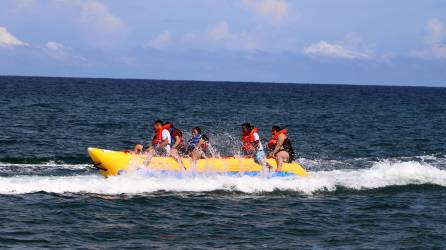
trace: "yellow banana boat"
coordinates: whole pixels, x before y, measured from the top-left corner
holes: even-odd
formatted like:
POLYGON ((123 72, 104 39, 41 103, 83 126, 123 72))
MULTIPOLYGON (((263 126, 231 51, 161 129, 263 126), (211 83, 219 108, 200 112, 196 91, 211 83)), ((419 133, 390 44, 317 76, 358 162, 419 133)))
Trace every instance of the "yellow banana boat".
MULTIPOLYGON (((99 169, 100 173, 106 177, 118 175, 146 165, 147 156, 143 154, 135 154, 127 152, 123 152, 94 148, 88 148, 88 152, 93 162, 95 167, 99 169)), ((194 171, 199 172, 232 173, 258 173, 263 171, 263 167, 255 162, 252 158, 246 158, 231 157, 227 158, 210 158, 198 160, 194 171)), ((165 171, 181 171, 183 170, 173 158, 169 157, 153 157, 149 166, 145 166, 150 170, 165 171)), ((308 172, 301 166, 297 162, 283 164, 282 169, 282 173, 301 176, 308 176, 308 172)), ((191 163, 191 158, 183 158, 182 160, 186 170, 190 169, 191 163)), ((267 159, 268 163, 275 168, 277 163, 272 159, 267 159)))

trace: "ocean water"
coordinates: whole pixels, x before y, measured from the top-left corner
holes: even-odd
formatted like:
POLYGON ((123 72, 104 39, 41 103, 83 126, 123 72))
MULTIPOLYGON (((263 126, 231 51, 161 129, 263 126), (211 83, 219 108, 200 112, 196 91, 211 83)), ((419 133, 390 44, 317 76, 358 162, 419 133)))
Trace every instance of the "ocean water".
POLYGON ((277 248, 346 249, 446 249, 446 88, 435 88, 243 83, 58 78, 0 77, 0 248, 128 248, 197 249, 218 248, 241 249, 277 248), (87 154, 88 146, 119 150, 130 148, 136 143, 146 143, 151 136, 150 123, 159 118, 172 121, 188 135, 194 126, 202 126, 221 155, 237 153, 239 145, 240 124, 248 120, 260 128, 262 140, 266 142, 272 125, 282 125, 288 128, 297 152, 297 161, 310 172, 310 177, 278 178, 219 176, 187 176, 183 178, 127 175, 105 179, 92 167, 87 154))

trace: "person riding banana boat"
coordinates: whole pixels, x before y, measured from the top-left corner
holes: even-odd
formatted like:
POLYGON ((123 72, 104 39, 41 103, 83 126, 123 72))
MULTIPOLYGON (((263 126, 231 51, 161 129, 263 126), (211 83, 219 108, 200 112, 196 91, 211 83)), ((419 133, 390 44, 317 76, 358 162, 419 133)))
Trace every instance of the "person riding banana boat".
MULTIPOLYGON (((182 168, 185 168, 181 158, 183 156, 189 156, 192 160, 192 166, 195 166, 198 160, 213 157, 209 143, 209 138, 203 134, 199 127, 192 128, 192 136, 187 145, 184 142, 182 131, 174 127, 173 123, 169 122, 163 123, 160 119, 153 123, 154 134, 151 145, 146 152, 147 156, 146 165, 149 165, 151 160, 155 156, 159 156, 164 157, 169 156, 175 159, 182 168)), ((273 126, 271 139, 268 143, 268 147, 269 151, 268 158, 274 158, 277 165, 276 171, 282 171, 282 165, 285 163, 292 163, 295 157, 295 153, 290 139, 289 138, 287 129, 277 126, 273 126)), ((257 163, 265 167, 271 168, 266 162, 265 152, 261 143, 257 128, 248 123, 242 124, 242 145, 241 152, 243 156, 249 157, 253 157, 257 163)), ((137 144, 134 149, 133 153, 144 153, 143 145, 137 144)))
MULTIPOLYGON (((154 130, 154 135, 151 141, 151 145, 149 147, 146 151, 146 153, 153 153, 154 155, 161 156, 167 156, 167 154, 170 150, 171 137, 169 131, 163 127, 163 123, 161 120, 157 120, 152 124, 153 132, 154 130)), ((135 153, 144 153, 144 149, 145 147, 141 144, 136 144, 133 151, 135 153)))
POLYGON ((209 169, 218 173, 262 173, 265 167, 274 168, 277 172, 302 176, 309 175, 301 165, 294 161, 295 154, 287 130, 276 126, 272 127, 272 137, 268 144, 269 153, 266 159, 257 128, 248 123, 242 124, 242 155, 247 157, 229 156, 220 158, 211 145, 207 136, 203 134, 199 127, 195 127, 192 131, 192 138, 185 143, 182 132, 170 122, 163 123, 160 119, 152 124, 154 132, 151 144, 146 151, 143 145, 137 144, 133 150, 125 150, 121 152, 111 150, 89 147, 88 152, 96 168, 106 177, 119 175, 132 170, 136 166, 144 166, 153 170, 168 171, 180 171, 184 169, 200 172, 205 172, 209 169), (191 159, 183 159, 189 157, 191 159))
POLYGON ((272 137, 268 143, 268 147, 270 151, 268 157, 275 159, 277 166, 276 171, 281 171, 283 163, 292 163, 295 158, 295 153, 288 135, 288 130, 284 128, 277 126, 272 126, 272 137))
POLYGON ((174 158, 180 165, 183 168, 185 168, 183 163, 181 159, 181 157, 186 155, 187 153, 187 148, 183 138, 183 134, 181 130, 175 127, 173 123, 171 122, 165 122, 163 126, 163 128, 168 130, 170 134, 171 139, 170 148, 171 146, 170 152, 170 156, 174 158))
POLYGON ((191 157, 192 161, 192 166, 196 165, 197 160, 202 159, 213 156, 210 150, 209 146, 209 138, 205 135, 204 135, 199 127, 195 127, 192 131, 192 136, 188 143, 187 151, 189 152, 189 156, 191 157))
POLYGON ((241 150, 242 156, 248 157, 252 157, 257 163, 265 167, 266 165, 266 157, 258 132, 260 130, 249 123, 244 123, 241 125, 242 129, 242 145, 241 150))
MULTIPOLYGON (((168 130, 173 128, 173 123, 168 123, 164 124, 161 120, 156 120, 153 124, 154 135, 151 144, 145 153, 147 154, 146 165, 150 165, 151 159, 155 156, 159 156, 163 157, 170 156, 176 160, 180 165, 180 166, 184 168, 184 165, 178 152, 178 148, 181 144, 182 138, 179 136, 183 136, 182 135, 181 131, 176 131, 174 140, 179 143, 172 143, 172 139, 171 132, 168 130), (171 146, 175 146, 173 151, 171 146)), ((143 153, 144 146, 140 144, 137 144, 134 149, 134 153, 143 153)))

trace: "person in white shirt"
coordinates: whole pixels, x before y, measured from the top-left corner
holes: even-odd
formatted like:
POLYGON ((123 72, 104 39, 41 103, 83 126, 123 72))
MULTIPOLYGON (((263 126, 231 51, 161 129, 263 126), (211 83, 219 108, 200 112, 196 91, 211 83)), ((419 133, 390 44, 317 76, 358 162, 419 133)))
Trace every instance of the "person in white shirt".
POLYGON ((171 145, 170 147, 171 141, 171 137, 170 132, 166 129, 163 128, 162 131, 161 144, 160 146, 163 151, 164 152, 169 153, 171 149, 171 145), (164 142, 166 143, 163 143, 164 142))
POLYGON ((266 166, 266 159, 264 150, 262 145, 260 139, 258 132, 259 130, 253 126, 249 123, 245 123, 243 124, 242 125, 242 155, 249 157, 253 157, 257 163, 261 164, 262 166, 266 166))
MULTIPOLYGON (((152 139, 151 145, 149 147, 147 151, 147 158, 146 165, 149 165, 151 160, 155 156, 168 156, 170 153, 171 136, 169 131, 165 128, 161 120, 158 120, 153 123, 153 129, 155 134, 152 139)), ((138 143, 135 147, 134 152, 139 153, 143 153, 143 146, 138 143)))

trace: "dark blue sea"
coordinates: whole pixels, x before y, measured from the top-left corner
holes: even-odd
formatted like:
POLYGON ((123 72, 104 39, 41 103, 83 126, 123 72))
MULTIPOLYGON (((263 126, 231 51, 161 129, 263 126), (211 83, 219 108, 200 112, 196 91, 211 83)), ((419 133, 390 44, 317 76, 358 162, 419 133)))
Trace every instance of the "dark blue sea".
POLYGON ((157 249, 210 249, 442 249, 446 249, 446 88, 248 83, 59 78, 11 77, 0 77, 0 248, 157 249), (125 175, 106 179, 100 175, 90 162, 87 152, 88 146, 117 150, 132 148, 135 143, 146 143, 152 135, 150 124, 156 119, 172 121, 189 136, 192 127, 199 126, 209 135, 214 146, 222 155, 238 152, 241 123, 248 121, 259 127, 262 140, 266 144, 272 124, 288 127, 297 153, 297 161, 311 173, 309 177, 274 178, 218 175, 174 177, 125 175))

